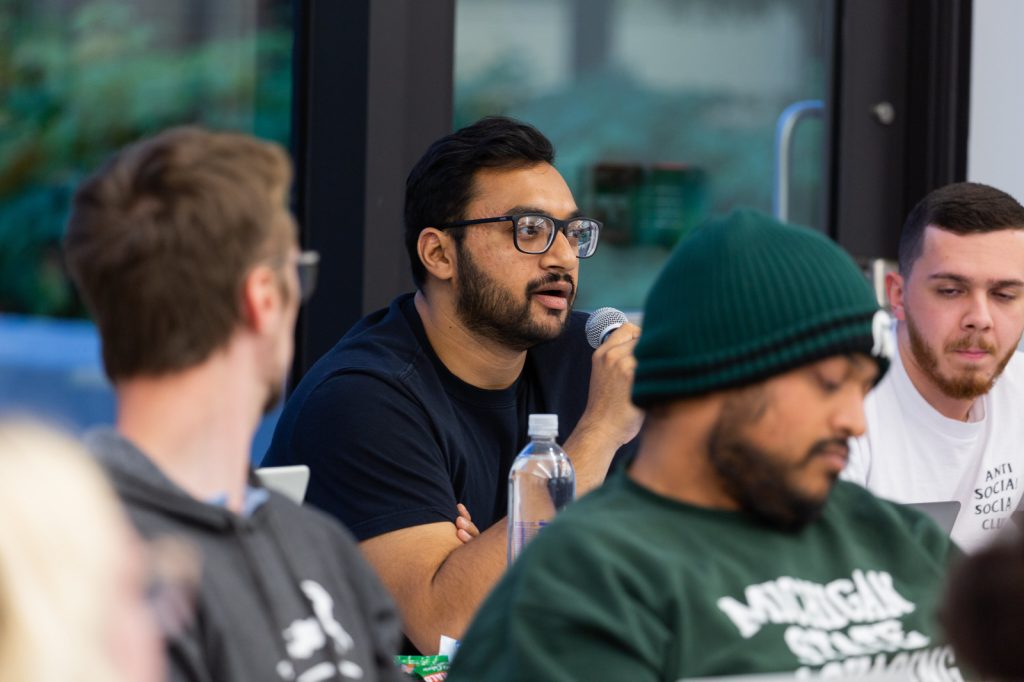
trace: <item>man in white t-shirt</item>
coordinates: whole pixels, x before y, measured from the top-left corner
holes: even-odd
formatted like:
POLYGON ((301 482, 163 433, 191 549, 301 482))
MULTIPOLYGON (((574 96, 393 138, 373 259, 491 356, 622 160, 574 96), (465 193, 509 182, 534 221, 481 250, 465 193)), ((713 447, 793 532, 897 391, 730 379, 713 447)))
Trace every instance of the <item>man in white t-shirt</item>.
POLYGON ((899 241, 899 273, 886 277, 887 296, 895 317, 897 353, 890 371, 865 401, 868 434, 852 442, 849 464, 843 476, 897 502, 960 500, 962 507, 951 535, 966 552, 979 548, 1007 523, 1021 502, 1024 465, 1024 360, 1015 352, 1024 329, 1024 207, 1006 193, 978 183, 956 183, 931 192, 910 212, 899 241))

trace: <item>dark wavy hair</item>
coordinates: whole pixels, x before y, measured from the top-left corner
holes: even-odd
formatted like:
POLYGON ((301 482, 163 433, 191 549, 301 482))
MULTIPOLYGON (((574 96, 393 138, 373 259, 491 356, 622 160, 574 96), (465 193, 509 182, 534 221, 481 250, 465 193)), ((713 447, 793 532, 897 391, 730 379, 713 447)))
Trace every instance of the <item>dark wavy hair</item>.
MULTIPOLYGON (((464 219, 464 210, 472 198, 475 174, 482 169, 515 169, 528 167, 541 163, 553 163, 554 149, 550 141, 533 126, 507 117, 491 115, 434 142, 416 164, 407 177, 404 212, 405 242, 415 284, 421 289, 426 273, 417 251, 418 236, 424 228, 464 219)), ((461 239, 461 233, 455 232, 455 239, 461 239)))

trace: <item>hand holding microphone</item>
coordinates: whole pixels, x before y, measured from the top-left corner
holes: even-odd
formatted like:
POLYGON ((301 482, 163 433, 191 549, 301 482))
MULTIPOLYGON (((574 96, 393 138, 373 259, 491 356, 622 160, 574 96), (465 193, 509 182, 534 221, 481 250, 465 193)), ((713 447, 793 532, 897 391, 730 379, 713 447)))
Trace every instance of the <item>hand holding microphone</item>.
POLYGON ((641 333, 640 328, 629 322, 625 314, 618 310, 606 307, 596 310, 587 321, 586 330, 589 343, 596 349, 593 356, 591 377, 587 408, 581 420, 600 430, 620 445, 629 441, 636 435, 642 422, 642 412, 631 403, 630 394, 636 361, 632 353, 641 333))

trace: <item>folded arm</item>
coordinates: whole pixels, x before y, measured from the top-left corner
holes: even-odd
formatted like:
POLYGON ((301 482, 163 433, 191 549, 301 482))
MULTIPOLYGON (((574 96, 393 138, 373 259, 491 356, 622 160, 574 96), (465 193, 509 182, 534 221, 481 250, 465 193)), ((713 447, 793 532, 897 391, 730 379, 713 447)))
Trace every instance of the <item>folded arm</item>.
POLYGON ((394 531, 363 541, 361 547, 365 555, 397 602, 403 617, 406 635, 420 651, 426 654, 436 654, 441 634, 459 639, 482 600, 504 572, 506 564, 506 523, 499 521, 470 542, 463 542, 456 534, 456 524, 445 522, 421 525, 394 531))

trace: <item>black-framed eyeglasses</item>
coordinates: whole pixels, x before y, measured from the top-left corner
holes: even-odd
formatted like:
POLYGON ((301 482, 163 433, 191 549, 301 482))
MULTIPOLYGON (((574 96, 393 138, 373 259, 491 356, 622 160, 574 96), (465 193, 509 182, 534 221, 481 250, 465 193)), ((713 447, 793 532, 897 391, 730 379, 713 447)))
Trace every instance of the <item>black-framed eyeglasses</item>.
POLYGON ((298 254, 296 261, 296 268, 299 284, 300 300, 303 304, 308 301, 314 292, 316 287, 320 257, 319 253, 314 250, 304 250, 298 254))
POLYGON ((525 254, 542 254, 549 250, 558 232, 563 232, 579 258, 589 258, 596 250, 602 225, 598 220, 582 217, 566 220, 560 220, 547 215, 535 213, 527 213, 460 221, 439 225, 437 229, 446 229, 459 228, 479 224, 510 222, 513 226, 513 239, 516 249, 525 254))

